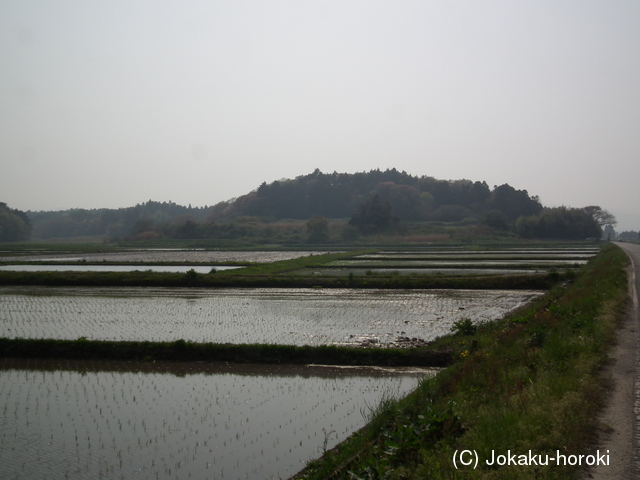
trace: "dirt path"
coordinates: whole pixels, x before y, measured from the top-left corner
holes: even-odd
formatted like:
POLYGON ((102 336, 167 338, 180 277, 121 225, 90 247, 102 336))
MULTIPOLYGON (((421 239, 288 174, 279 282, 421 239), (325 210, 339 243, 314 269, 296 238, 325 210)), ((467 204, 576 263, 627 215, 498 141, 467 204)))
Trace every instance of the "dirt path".
POLYGON ((600 480, 628 480, 640 478, 640 342, 640 316, 637 293, 640 289, 640 245, 617 243, 620 247, 628 253, 633 262, 632 268, 629 269, 630 291, 632 301, 624 323, 618 333, 618 341, 611 356, 612 362, 607 371, 613 382, 609 403, 601 418, 604 424, 610 427, 605 433, 599 448, 601 453, 608 449, 610 457, 610 465, 594 467, 584 477, 600 480))

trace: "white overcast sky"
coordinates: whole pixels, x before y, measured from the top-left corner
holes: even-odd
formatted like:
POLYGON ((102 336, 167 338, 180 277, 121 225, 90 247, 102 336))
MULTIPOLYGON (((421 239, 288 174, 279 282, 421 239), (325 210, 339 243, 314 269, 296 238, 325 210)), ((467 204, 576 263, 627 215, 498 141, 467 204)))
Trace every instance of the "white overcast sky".
POLYGON ((341 0, 235 1, 0 0, 0 200, 20 210, 48 210, 131 206, 151 199, 195 206, 211 205, 249 192, 264 182, 307 174, 318 168, 324 172, 352 172, 391 168, 442 179, 485 180, 491 187, 505 183, 539 196, 544 206, 601 206, 618 216, 618 230, 640 229, 640 2, 636 0, 408 1, 341 0))

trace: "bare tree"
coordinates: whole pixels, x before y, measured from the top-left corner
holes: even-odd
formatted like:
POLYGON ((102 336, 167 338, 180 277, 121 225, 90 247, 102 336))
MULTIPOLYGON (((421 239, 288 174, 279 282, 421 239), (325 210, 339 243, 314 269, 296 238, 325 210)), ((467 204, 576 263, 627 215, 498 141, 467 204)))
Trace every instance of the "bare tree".
POLYGON ((613 226, 617 224, 617 220, 614 215, 598 206, 592 205, 594 206, 588 206, 583 209, 589 215, 597 222, 599 226, 603 227, 607 225, 613 226))

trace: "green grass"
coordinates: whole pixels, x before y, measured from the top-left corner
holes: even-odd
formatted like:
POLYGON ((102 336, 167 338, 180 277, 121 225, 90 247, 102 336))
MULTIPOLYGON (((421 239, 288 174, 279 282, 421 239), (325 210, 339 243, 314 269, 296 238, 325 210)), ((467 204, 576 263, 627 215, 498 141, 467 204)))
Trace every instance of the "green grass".
POLYGON ((234 276, 260 276, 281 274, 305 268, 312 268, 335 261, 349 259, 355 256, 375 252, 375 250, 357 250, 357 251, 311 255, 309 256, 275 262, 255 264, 239 270, 234 270, 224 271, 225 275, 234 276))
POLYGON ((434 378, 423 381, 414 393, 401 400, 383 402, 369 425, 318 461, 314 461, 296 478, 317 479, 426 479, 570 479, 579 477, 581 466, 489 466, 484 463, 492 454, 529 453, 555 455, 558 450, 565 455, 593 454, 599 426, 597 418, 608 388, 602 369, 615 336, 616 324, 623 314, 627 299, 626 254, 616 247, 608 246, 585 266, 570 285, 555 288, 536 302, 498 322, 478 326, 474 335, 468 335, 473 329, 457 328, 458 334, 439 339, 435 345, 453 350, 457 361, 434 378), (477 450, 480 460, 477 469, 456 469, 452 461, 455 450, 477 450))
POLYGON ((278 268, 289 268, 276 266, 271 274, 265 269, 256 268, 248 272, 240 272, 254 267, 203 274, 194 272, 180 273, 163 273, 147 271, 125 272, 0 272, 0 285, 89 286, 107 287, 112 286, 185 287, 216 288, 310 288, 314 287, 333 288, 388 289, 547 289, 567 276, 563 274, 495 276, 409 276, 391 275, 351 276, 337 277, 283 274, 278 268))

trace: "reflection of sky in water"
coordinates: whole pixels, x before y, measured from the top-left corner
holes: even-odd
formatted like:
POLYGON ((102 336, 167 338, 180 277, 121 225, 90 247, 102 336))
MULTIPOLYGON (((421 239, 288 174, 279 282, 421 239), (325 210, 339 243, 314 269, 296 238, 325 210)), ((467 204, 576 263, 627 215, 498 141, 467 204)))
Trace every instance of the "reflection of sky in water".
POLYGON ((390 375, 340 372, 318 376, 302 367, 293 367, 284 373, 261 371, 270 367, 258 366, 255 372, 243 365, 238 375, 228 365, 218 373, 205 370, 183 371, 178 374, 149 372, 147 368, 136 370, 82 367, 82 362, 75 362, 72 367, 53 370, 23 367, 6 361, 0 367, 0 394, 5 408, 0 413, 0 463, 5 478, 38 479, 45 477, 79 479, 115 478, 286 478, 303 468, 307 461, 321 455, 326 438, 326 448, 331 448, 365 424, 363 413, 376 406, 385 395, 403 396, 414 388, 420 375, 390 375))
POLYGON ((541 293, 531 291, 451 290, 446 291, 428 290, 281 289, 122 288, 0 287, 0 337, 73 339, 84 337, 95 340, 173 341, 179 339, 201 342, 226 343, 272 343, 297 345, 354 344, 363 336, 384 343, 394 342, 401 335, 429 340, 448 332, 454 322, 466 317, 478 322, 496 320, 541 293))

